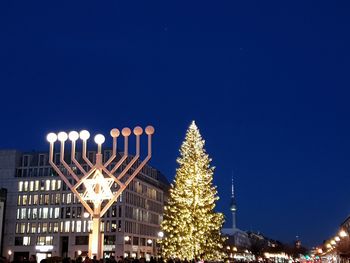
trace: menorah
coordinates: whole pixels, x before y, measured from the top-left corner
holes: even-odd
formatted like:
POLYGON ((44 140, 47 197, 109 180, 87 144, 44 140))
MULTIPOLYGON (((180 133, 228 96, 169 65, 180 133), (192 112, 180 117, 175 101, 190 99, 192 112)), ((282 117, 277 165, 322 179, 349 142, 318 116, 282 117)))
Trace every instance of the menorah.
POLYGON ((89 132, 85 130, 80 132, 72 131, 67 134, 66 132, 50 133, 46 136, 50 146, 49 163, 68 187, 76 196, 89 214, 91 215, 92 221, 91 233, 89 235, 89 257, 96 255, 97 258, 103 258, 103 234, 100 228, 101 218, 145 165, 151 157, 151 139, 155 129, 151 126, 146 126, 145 131, 148 137, 148 154, 142 162, 137 162, 140 158, 140 137, 144 130, 138 126, 134 128, 133 132, 136 137, 136 148, 134 157, 128 162, 126 162, 128 157, 128 141, 131 131, 129 128, 123 128, 121 134, 124 138, 124 154, 117 162, 117 139, 120 135, 119 129, 111 129, 110 134, 113 139, 112 153, 109 159, 103 163, 102 145, 105 141, 105 137, 102 134, 98 134, 93 138, 98 147, 95 159, 95 165, 87 156, 87 142, 90 136, 89 132), (71 164, 77 167, 73 169, 65 160, 65 142, 69 139, 71 142, 71 164), (76 142, 80 138, 82 142, 82 159, 86 168, 76 159, 76 142), (54 161, 54 146, 57 139, 60 141, 59 162, 59 167, 54 161), (80 175, 75 172, 76 168, 80 171, 80 175), (132 167, 135 168, 132 173, 129 172, 132 167), (74 180, 68 180, 68 175, 74 180), (124 161, 126 163, 123 168, 124 161), (111 186, 115 183, 113 188, 111 186))

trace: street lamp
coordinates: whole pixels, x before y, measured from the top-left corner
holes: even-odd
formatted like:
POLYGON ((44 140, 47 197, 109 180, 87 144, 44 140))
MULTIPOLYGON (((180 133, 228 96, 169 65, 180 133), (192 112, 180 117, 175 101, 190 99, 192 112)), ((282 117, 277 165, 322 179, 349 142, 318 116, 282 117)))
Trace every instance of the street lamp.
POLYGON ((151 158, 152 152, 151 143, 154 130, 153 126, 148 126, 144 129, 148 139, 147 155, 143 161, 140 160, 140 137, 143 133, 143 129, 137 126, 133 130, 136 140, 136 153, 126 166, 122 166, 129 156, 128 147, 128 139, 132 132, 129 128, 123 128, 121 132, 117 129, 111 129, 110 134, 113 139, 112 155, 105 163, 102 152, 102 145, 105 141, 105 137, 101 134, 98 134, 93 138, 98 147, 94 164, 87 156, 87 142, 90 137, 90 133, 85 130, 80 132, 72 131, 67 134, 66 132, 50 133, 47 136, 47 140, 50 144, 50 155, 49 162, 52 167, 68 187, 76 196, 84 207, 87 213, 91 214, 92 227, 92 231, 89 237, 89 257, 91 258, 95 255, 100 260, 103 256, 103 234, 100 230, 101 220, 102 217, 151 158), (121 134, 124 138, 124 154, 116 163, 117 153, 117 139, 121 134), (78 174, 66 161, 65 154, 65 144, 68 139, 71 143, 71 152, 70 156, 72 165, 74 165, 79 172, 78 174), (82 142, 82 152, 83 166, 76 158, 76 144, 79 138, 82 142), (60 160, 54 160, 55 153, 54 147, 57 140, 59 141, 60 148, 58 156, 60 160), (130 176, 125 179, 127 172, 130 176), (133 168, 133 173, 128 171, 133 168))
POLYGON ((341 230, 340 229, 339 236, 343 238, 347 236, 348 236, 347 232, 343 230, 341 230))
POLYGON ((12 251, 10 250, 8 250, 9 263, 11 260, 12 251))
MULTIPOLYGON (((159 231, 158 234, 159 241, 160 240, 162 240, 164 236, 164 232, 163 231, 159 231)), ((160 242, 162 241, 158 242, 159 246, 159 249, 160 257, 162 257, 162 248, 163 244, 160 242)))

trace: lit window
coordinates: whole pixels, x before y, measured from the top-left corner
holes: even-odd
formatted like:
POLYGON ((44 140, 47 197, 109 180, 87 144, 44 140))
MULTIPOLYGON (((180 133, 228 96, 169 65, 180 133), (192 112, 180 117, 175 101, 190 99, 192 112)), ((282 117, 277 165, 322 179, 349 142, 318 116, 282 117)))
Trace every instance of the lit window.
POLYGON ((18 191, 21 192, 23 191, 23 181, 19 181, 18 186, 18 191))
POLYGON ((60 194, 58 193, 59 194, 55 194, 55 204, 60 204, 60 194))
POLYGON ((39 182, 37 179, 35 182, 35 191, 38 191, 39 189, 39 182))
POLYGON ((56 207, 54 211, 54 217, 55 219, 59 218, 59 214, 60 208, 58 207, 56 207))
POLYGON ((17 205, 19 205, 21 204, 21 195, 18 196, 17 205))
POLYGON ((45 191, 49 191, 50 189, 50 180, 46 180, 45 183, 45 191))
POLYGON ((43 210, 42 217, 43 219, 47 219, 48 217, 48 207, 44 207, 43 210))
POLYGON ((27 195, 23 195, 22 198, 22 203, 23 205, 27 205, 27 195))
POLYGON ((65 224, 65 232, 69 232, 70 230, 70 221, 66 221, 65 224))
POLYGON ((26 219, 26 208, 21 208, 21 219, 26 219))
POLYGON ((60 190, 61 188, 61 180, 58 180, 57 183, 57 190, 60 190))
POLYGON ((42 226, 42 233, 46 233, 48 229, 48 224, 47 223, 43 223, 42 226))
POLYGON ((76 221, 76 232, 81 232, 81 221, 79 220, 80 221, 76 221))
POLYGON ((31 228, 31 233, 36 233, 36 223, 32 223, 31 228))
POLYGON ((32 191, 30 192, 34 191, 34 181, 30 181, 29 186, 29 191, 32 191))
POLYGON ((44 202, 47 206, 49 203, 49 194, 46 194, 44 197, 44 202))
POLYGON ((53 209, 51 206, 49 209, 49 218, 52 219, 53 215, 53 209))
POLYGON ((37 239, 37 245, 52 245, 53 243, 53 236, 38 236, 37 239))
POLYGON ((25 246, 29 246, 30 244, 30 237, 28 236, 24 236, 23 239, 23 245, 25 246))
POLYGON ((17 214, 16 219, 20 219, 20 209, 17 209, 17 214))
POLYGON ((28 191, 28 181, 25 181, 24 184, 24 191, 28 191))
POLYGON ((54 225, 54 230, 53 228, 54 233, 58 233, 59 227, 59 226, 58 222, 55 222, 54 225))
POLYGON ((70 193, 68 193, 67 196, 66 204, 70 204, 72 201, 72 194, 70 193))
POLYGON ((29 197, 28 204, 31 205, 32 205, 32 195, 29 195, 29 197))
POLYGON ((20 226, 20 233, 23 233, 21 234, 25 233, 25 226, 26 224, 25 223, 21 223, 20 226))
POLYGON ((31 219, 31 208, 28 208, 27 218, 28 220, 31 219))
POLYGON ((56 180, 52 180, 51 183, 51 190, 56 190, 56 180))
POLYGON ((37 208, 33 208, 32 214, 32 218, 35 219, 37 219, 37 208))
POLYGON ((38 204, 38 195, 37 194, 33 196, 33 204, 36 205, 38 204))

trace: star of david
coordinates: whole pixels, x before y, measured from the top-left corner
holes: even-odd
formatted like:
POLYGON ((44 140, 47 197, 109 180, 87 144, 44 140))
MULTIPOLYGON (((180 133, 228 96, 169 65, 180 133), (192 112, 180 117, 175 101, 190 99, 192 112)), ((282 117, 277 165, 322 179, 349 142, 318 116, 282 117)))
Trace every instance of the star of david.
POLYGON ((86 190, 83 195, 83 199, 88 201, 89 200, 90 200, 96 203, 100 202, 103 200, 110 199, 114 196, 111 190, 111 187, 114 181, 112 178, 108 178, 104 177, 102 173, 98 170, 95 170, 94 174, 88 179, 84 179, 84 184, 86 188, 86 190))

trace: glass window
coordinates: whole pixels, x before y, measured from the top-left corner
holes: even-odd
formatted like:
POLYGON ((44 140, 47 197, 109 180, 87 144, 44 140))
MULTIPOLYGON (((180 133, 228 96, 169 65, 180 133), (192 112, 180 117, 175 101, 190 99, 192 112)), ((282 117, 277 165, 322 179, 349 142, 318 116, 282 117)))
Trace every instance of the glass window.
POLYGON ((21 219, 26 219, 26 208, 21 208, 21 219))
POLYGON ((58 233, 59 225, 58 221, 57 223, 56 221, 54 224, 54 230, 53 228, 54 233, 58 233))
POLYGON ((56 180, 51 180, 51 190, 54 190, 52 191, 56 190, 56 180))
POLYGON ((45 219, 49 218, 48 217, 48 207, 44 207, 43 210, 42 218, 45 219))
POLYGON ((34 187, 35 191, 39 191, 39 182, 37 179, 35 182, 35 189, 34 187))
POLYGON ((67 204, 71 204, 72 200, 72 193, 68 193, 67 196, 66 202, 67 204))
POLYGON ((27 195, 23 195, 22 198, 22 203, 23 205, 27 205, 27 201, 28 199, 27 195))
POLYGON ((34 181, 30 181, 29 186, 29 191, 32 191, 30 192, 34 191, 34 181))
POLYGON ((70 230, 70 221, 66 221, 65 224, 65 231, 63 232, 69 232, 70 230))
POLYGON ((38 204, 38 195, 37 194, 33 196, 33 204, 36 205, 38 204))
POLYGON ((37 208, 33 208, 32 213, 32 219, 37 219, 37 208))
POLYGON ((31 226, 31 233, 36 233, 36 223, 32 223, 31 226))
POLYGON ((17 246, 22 246, 23 244, 23 237, 15 237, 15 241, 14 245, 17 246))
POLYGON ((42 233, 46 233, 48 230, 48 223, 42 223, 42 233))
POLYGON ((25 233, 25 228, 26 224, 25 223, 21 223, 20 226, 20 233, 23 233, 21 234, 25 233))
POLYGON ((76 232, 81 232, 81 221, 79 220, 77 221, 76 222, 76 232))
POLYGON ((61 184, 62 184, 61 180, 58 180, 57 183, 57 190, 60 190, 61 188, 61 184))
POLYGON ((49 191, 50 189, 50 180, 46 180, 45 183, 45 191, 49 191))
POLYGON ((59 214, 60 208, 58 207, 56 207, 54 211, 54 217, 55 219, 59 218, 59 214))
POLYGON ((44 166, 45 160, 45 155, 44 154, 40 154, 39 157, 39 164, 37 165, 41 166, 44 166))
POLYGON ((19 181, 18 184, 18 191, 21 192, 23 191, 23 181, 19 181))
POLYGON ((56 194, 55 195, 55 204, 60 204, 60 194, 58 193, 56 194))
POLYGON ((45 194, 44 199, 45 206, 46 205, 50 204, 49 203, 49 194, 45 194))
POLYGON ((25 181, 24 184, 24 189, 23 189, 25 192, 28 191, 28 181, 25 181))
POLYGON ((23 245, 25 246, 29 246, 30 244, 30 236, 24 236, 23 239, 23 245))

